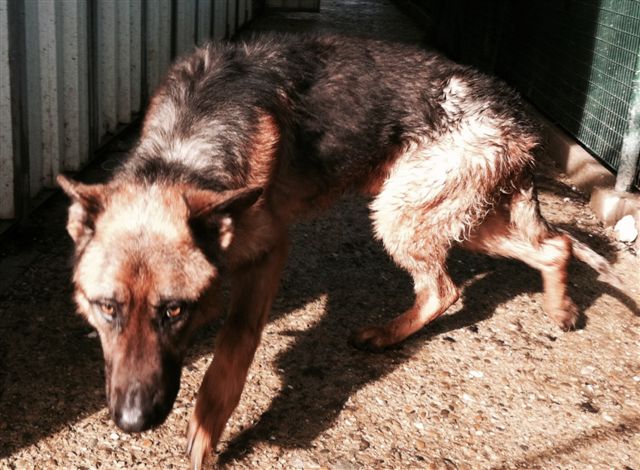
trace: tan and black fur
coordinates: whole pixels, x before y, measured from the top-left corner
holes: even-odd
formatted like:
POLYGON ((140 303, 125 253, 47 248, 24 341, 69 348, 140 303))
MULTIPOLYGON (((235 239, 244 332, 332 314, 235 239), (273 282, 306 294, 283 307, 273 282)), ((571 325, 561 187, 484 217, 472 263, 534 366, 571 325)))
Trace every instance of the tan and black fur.
POLYGON ((74 279, 78 308, 99 331, 105 355, 109 406, 115 422, 126 431, 139 431, 161 423, 169 412, 178 389, 182 357, 194 330, 221 313, 220 280, 229 276, 232 287, 230 312, 217 340, 214 358, 204 377, 188 433, 188 448, 194 468, 199 468, 208 451, 214 447, 238 401, 273 300, 287 255, 287 228, 294 220, 328 206, 348 190, 369 194, 374 231, 392 258, 414 278, 415 305, 387 324, 363 328, 350 339, 357 347, 378 350, 398 343, 444 313, 461 294, 447 273, 445 259, 455 243, 472 250, 521 260, 543 273, 545 312, 563 329, 573 328, 578 311, 567 294, 567 265, 573 254, 605 274, 610 274, 608 264, 591 250, 548 225, 540 215, 531 169, 540 140, 517 94, 501 82, 432 53, 409 46, 334 36, 273 37, 241 43, 208 45, 176 63, 152 99, 139 142, 122 168, 104 185, 87 186, 62 177, 59 183, 72 199, 67 228, 77 244, 74 279))

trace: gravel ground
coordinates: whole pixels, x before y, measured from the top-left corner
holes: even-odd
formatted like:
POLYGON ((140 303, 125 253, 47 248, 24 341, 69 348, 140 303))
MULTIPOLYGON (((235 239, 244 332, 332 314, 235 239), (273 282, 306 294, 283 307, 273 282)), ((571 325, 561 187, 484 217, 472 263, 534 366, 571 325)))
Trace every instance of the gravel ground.
MULTIPOLYGON (((608 257, 625 282, 621 290, 599 282, 591 269, 575 261, 571 266, 570 293, 585 314, 578 331, 563 334, 542 314, 539 274, 519 263, 453 251, 449 264, 454 279, 465 288, 462 298, 446 314, 398 348, 379 355, 349 348, 346 338, 353 329, 393 317, 412 303, 411 279, 394 265, 371 235, 365 200, 351 197, 320 219, 298 225, 292 230, 293 248, 281 289, 241 401, 218 447, 218 463, 229 468, 415 468, 446 469, 507 468, 595 468, 640 469, 640 275, 637 255, 629 248, 614 241, 589 210, 585 199, 560 175, 548 169, 538 173, 543 214, 608 257)), ((105 404, 100 343, 90 328, 73 311, 69 281, 71 244, 65 232, 66 201, 58 194, 30 218, 23 233, 0 246, 0 468, 186 468, 185 431, 199 383, 209 363, 217 324, 202 332, 186 362, 180 393, 168 421, 158 429, 137 435, 122 434, 109 419, 105 404)), ((274 14, 254 26, 259 29, 337 29, 405 40, 420 40, 420 32, 388 3, 372 0, 346 3, 326 2, 322 15, 274 14), (349 16, 348 9, 358 7, 358 14, 349 16)), ((109 169, 131 142, 124 138, 102 165, 109 169)), ((95 171, 86 178, 101 178, 105 172, 95 171)))

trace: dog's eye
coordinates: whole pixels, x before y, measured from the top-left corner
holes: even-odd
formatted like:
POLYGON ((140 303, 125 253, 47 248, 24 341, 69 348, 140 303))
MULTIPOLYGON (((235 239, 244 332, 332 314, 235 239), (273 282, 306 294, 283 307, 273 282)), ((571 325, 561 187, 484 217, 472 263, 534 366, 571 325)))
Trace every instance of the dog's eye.
POLYGON ((169 304, 166 308, 165 312, 166 316, 170 319, 176 319, 182 314, 183 310, 182 306, 179 304, 169 304))
POLYGON ((115 305, 111 302, 106 301, 102 301, 97 304, 100 310, 100 311, 107 319, 111 319, 114 317, 115 313, 115 305))

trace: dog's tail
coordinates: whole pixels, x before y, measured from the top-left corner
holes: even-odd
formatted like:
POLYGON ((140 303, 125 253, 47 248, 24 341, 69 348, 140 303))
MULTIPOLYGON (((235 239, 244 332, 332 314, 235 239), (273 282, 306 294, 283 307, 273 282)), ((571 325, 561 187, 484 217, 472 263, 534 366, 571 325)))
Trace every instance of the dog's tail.
POLYGON ((571 239, 573 252, 575 257, 589 266, 597 272, 600 280, 618 288, 622 288, 622 280, 613 270, 612 266, 604 257, 597 253, 588 246, 578 240, 570 234, 563 230, 555 228, 566 235, 571 239))

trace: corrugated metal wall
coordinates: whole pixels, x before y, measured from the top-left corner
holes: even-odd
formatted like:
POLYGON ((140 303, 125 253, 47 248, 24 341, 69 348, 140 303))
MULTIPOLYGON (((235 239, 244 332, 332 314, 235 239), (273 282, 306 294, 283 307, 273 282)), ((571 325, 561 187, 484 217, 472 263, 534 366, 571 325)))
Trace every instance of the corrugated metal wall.
MULTIPOLYGON (((565 129, 614 171, 618 169, 623 141, 634 118, 630 113, 634 83, 640 80, 640 0, 548 0, 526 1, 496 0, 483 1, 469 0, 419 0, 434 20, 435 42, 454 59, 475 65, 505 78, 553 121, 565 129)), ((636 174, 636 186, 640 188, 640 168, 636 174)))
POLYGON ((62 171, 76 171, 85 166, 98 147, 142 112, 146 102, 174 57, 189 51, 197 43, 231 36, 253 16, 253 0, 0 0, 0 219, 12 219, 24 215, 42 190, 54 187, 55 176, 62 171))

